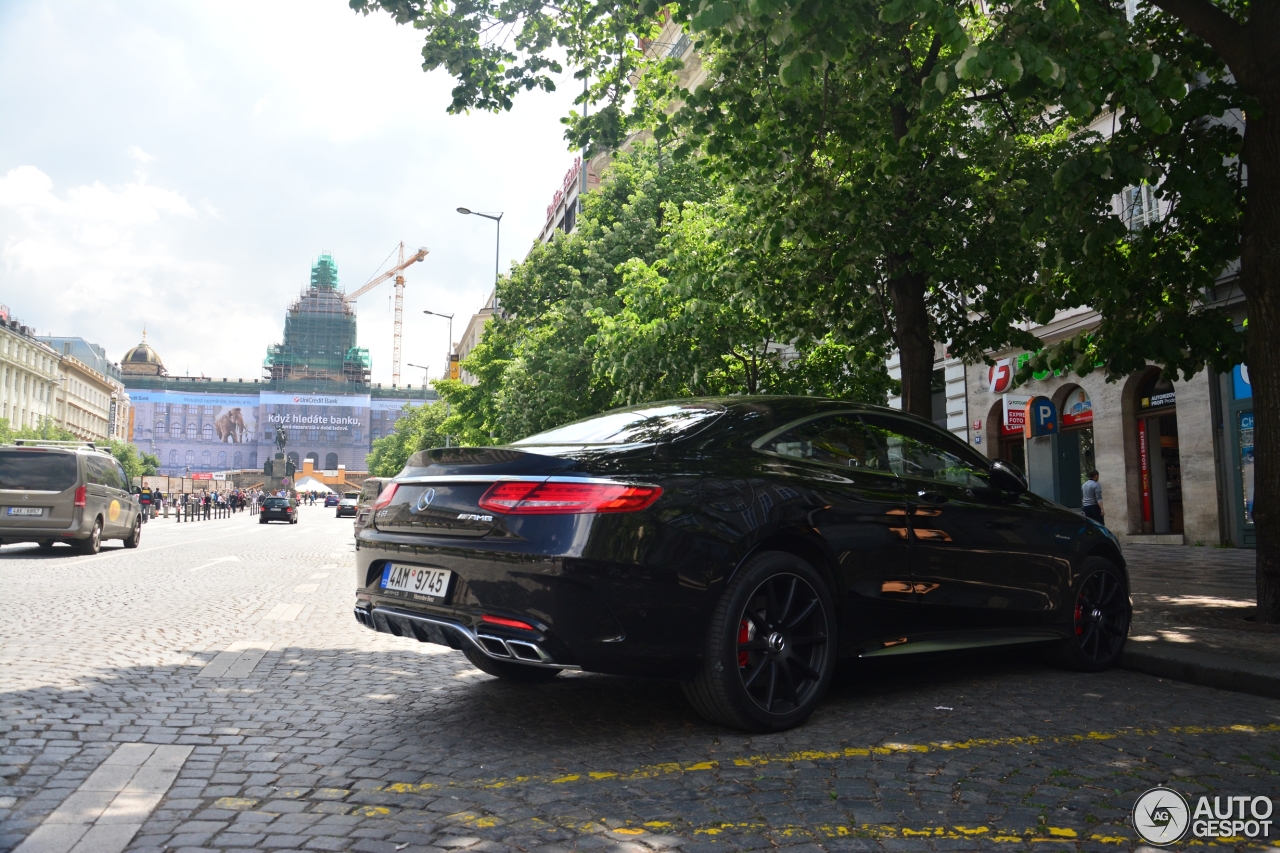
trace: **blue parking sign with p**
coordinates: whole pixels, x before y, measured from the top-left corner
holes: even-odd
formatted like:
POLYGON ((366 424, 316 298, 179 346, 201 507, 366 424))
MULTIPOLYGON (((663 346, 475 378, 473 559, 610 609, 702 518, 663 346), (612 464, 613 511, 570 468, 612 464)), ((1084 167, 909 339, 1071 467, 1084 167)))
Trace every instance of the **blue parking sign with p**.
POLYGON ((1036 396, 1027 401, 1025 413, 1025 437, 1037 437, 1057 434, 1059 430, 1059 419, 1056 407, 1048 397, 1036 396))

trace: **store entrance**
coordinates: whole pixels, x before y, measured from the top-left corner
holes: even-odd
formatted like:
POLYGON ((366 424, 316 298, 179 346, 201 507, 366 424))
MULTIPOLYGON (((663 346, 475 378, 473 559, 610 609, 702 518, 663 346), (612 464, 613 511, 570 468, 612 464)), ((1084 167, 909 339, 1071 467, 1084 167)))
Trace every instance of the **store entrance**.
POLYGON ((1061 431, 1057 439, 1057 452, 1058 502, 1067 507, 1077 509, 1083 506, 1083 483, 1087 478, 1088 472, 1095 469, 1095 463, 1092 403, 1086 391, 1078 386, 1070 386, 1062 396, 1058 406, 1060 414, 1061 431))
POLYGON ((1181 534, 1183 530, 1183 511, 1175 391, 1171 381, 1154 373, 1139 386, 1137 403, 1139 467, 1142 480, 1142 525, 1144 533, 1165 534, 1181 534))

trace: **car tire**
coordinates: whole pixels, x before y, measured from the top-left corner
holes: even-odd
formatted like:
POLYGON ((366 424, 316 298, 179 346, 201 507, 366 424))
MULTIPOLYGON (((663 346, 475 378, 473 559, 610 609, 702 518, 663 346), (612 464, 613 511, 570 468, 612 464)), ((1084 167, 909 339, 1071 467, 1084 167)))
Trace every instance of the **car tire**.
POLYGON ((260 518, 259 521, 260 524, 266 524, 268 523, 266 518, 260 518))
POLYGON ((99 553, 101 544, 102 522, 100 518, 95 520, 93 527, 90 534, 86 539, 80 540, 77 542, 80 551, 85 554, 91 555, 99 553))
POLYGON ((760 733, 794 728, 810 716, 824 696, 833 677, 836 655, 835 605, 824 578, 807 561, 785 552, 764 552, 750 559, 728 584, 713 613, 701 671, 695 679, 682 685, 686 697, 698 713, 716 724, 760 733))
POLYGON ((518 683, 537 683, 549 681, 560 673, 561 669, 501 661, 489 657, 477 649, 469 647, 463 649, 464 655, 477 669, 503 680, 518 683))
POLYGON ((1099 672, 1115 666, 1122 655, 1131 621, 1132 611, 1128 590, 1121 571, 1109 560, 1099 557, 1088 557, 1084 562, 1070 601, 1072 616, 1069 636, 1054 648, 1051 657, 1060 667, 1083 672, 1099 672))
POLYGON ((124 539, 124 548, 135 549, 140 545, 141 527, 141 519, 136 520, 131 533, 128 537, 124 539))

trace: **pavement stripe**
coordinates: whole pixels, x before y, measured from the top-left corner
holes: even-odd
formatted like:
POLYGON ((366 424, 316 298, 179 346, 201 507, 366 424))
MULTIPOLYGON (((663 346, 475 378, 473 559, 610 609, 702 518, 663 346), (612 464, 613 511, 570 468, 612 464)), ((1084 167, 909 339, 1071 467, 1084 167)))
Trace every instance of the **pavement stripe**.
POLYGON ((239 562, 241 558, 234 556, 225 556, 191 569, 188 571, 193 572, 208 568, 222 563, 231 562, 239 562))
POLYGON ((317 584, 300 584, 294 588, 294 592, 298 593, 307 594, 313 593, 317 591, 320 586, 317 584))
POLYGON ((646 779, 684 773, 714 771, 724 768, 757 768, 777 763, 819 762, 904 753, 925 753, 1020 746, 1083 744, 1109 741, 1118 738, 1174 736, 1178 735, 1269 734, 1280 732, 1280 724, 1261 725, 1193 726, 1179 726, 1155 729, 1126 729, 1110 732, 1090 732, 1082 734, 1050 737, 1026 736, 1003 738, 986 738, 918 744, 890 743, 867 747, 850 747, 832 750, 813 750, 690 762, 673 762, 640 766, 629 770, 601 770, 576 773, 533 774, 501 778, 440 783, 394 783, 379 789, 391 793, 414 793, 445 787, 496 789, 517 785, 537 784, 560 785, 581 782, 607 782, 646 779))
POLYGON ((197 677, 203 678, 248 677, 271 646, 268 641, 237 641, 228 646, 226 650, 221 652, 201 670, 197 677))
POLYGON ((290 603, 282 602, 277 604, 263 617, 263 621, 280 621, 291 622, 295 621, 306 605, 301 603, 290 603))
POLYGON ((16 849, 13 853, 119 853, 125 849, 169 789, 194 746, 122 744, 38 827, 16 849))

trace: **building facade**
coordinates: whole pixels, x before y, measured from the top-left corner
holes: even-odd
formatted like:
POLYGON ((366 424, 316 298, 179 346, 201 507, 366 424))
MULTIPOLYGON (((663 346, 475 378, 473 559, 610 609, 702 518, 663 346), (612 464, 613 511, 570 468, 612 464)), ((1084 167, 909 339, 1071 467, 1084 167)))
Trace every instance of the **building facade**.
POLYGON ((38 339, 30 328, 10 317, 7 306, 0 306, 0 418, 7 420, 11 428, 38 428, 55 415, 55 394, 59 380, 59 354, 48 345, 38 339))
POLYGON ((85 441, 107 441, 112 435, 111 415, 119 384, 72 355, 63 354, 58 362, 59 386, 55 402, 54 418, 56 423, 85 441))
POLYGON ((284 430, 287 456, 300 472, 308 461, 316 471, 364 471, 372 442, 393 430, 396 421, 406 413, 405 406, 435 401, 436 392, 370 383, 368 351, 357 346, 355 308, 338 285, 337 268, 330 256, 322 255, 313 266, 310 286, 291 304, 286 313, 283 340, 268 347, 261 379, 212 379, 205 377, 170 376, 159 354, 144 341, 125 354, 120 366, 130 403, 130 440, 143 452, 154 454, 160 459, 160 475, 183 476, 197 472, 261 469, 277 453, 277 430, 284 430))

